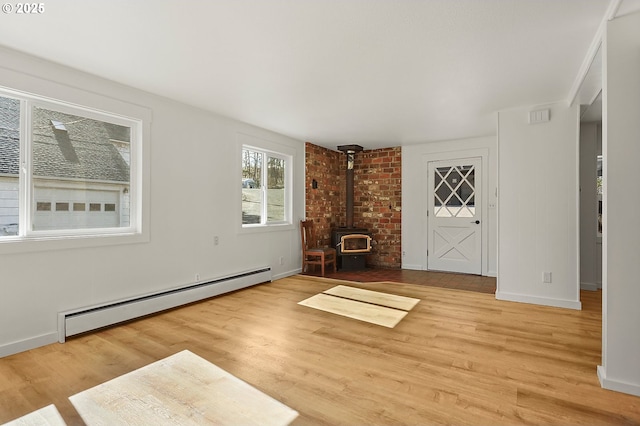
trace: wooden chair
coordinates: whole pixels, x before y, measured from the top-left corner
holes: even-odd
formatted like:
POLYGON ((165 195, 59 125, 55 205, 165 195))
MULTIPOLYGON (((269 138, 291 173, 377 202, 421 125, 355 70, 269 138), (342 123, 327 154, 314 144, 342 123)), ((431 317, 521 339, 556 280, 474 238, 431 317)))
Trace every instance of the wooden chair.
POLYGON ((315 247, 316 243, 313 227, 313 223, 310 219, 305 221, 300 221, 303 266, 301 267, 304 273, 307 269, 308 265, 321 265, 321 273, 323 277, 325 274, 325 265, 333 264, 333 272, 336 272, 336 249, 328 247, 315 247))

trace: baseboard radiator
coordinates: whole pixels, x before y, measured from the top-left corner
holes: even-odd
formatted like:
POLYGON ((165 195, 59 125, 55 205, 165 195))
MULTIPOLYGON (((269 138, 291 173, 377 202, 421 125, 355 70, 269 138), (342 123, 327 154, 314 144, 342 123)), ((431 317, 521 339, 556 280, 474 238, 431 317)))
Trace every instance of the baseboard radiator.
POLYGON ((271 281, 272 276, 270 267, 241 273, 210 281, 133 298, 59 313, 58 318, 58 339, 60 343, 64 343, 67 337, 76 335, 180 306, 250 286, 271 281))

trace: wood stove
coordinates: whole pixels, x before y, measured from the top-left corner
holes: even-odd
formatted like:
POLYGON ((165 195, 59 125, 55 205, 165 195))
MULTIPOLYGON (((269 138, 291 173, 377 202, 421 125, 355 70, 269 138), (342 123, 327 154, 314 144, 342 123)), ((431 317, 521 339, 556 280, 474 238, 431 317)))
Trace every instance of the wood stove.
POLYGON ((372 239, 370 234, 367 229, 354 227, 353 221, 354 193, 354 171, 355 153, 364 150, 360 145, 343 145, 336 148, 345 153, 347 158, 346 185, 346 227, 341 227, 337 228, 332 231, 332 246, 336 248, 337 252, 337 267, 342 270, 361 270, 366 268, 366 255, 371 252, 371 245, 372 239))
POLYGON ((369 253, 371 250, 371 237, 366 234, 357 234, 349 234, 341 236, 339 245, 341 254, 350 254, 369 253))
POLYGON ((332 246, 336 248, 337 252, 337 265, 338 269, 348 271, 361 270, 366 268, 366 255, 371 252, 371 236, 366 229, 360 228, 351 228, 341 227, 332 230, 332 246))

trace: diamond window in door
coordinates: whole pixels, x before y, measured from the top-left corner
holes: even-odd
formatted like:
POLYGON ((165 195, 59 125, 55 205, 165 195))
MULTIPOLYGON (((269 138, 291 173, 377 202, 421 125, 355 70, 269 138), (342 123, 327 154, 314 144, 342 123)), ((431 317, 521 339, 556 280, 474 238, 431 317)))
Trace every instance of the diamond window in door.
POLYGON ((471 165, 463 166, 441 167, 435 168, 434 195, 435 217, 475 217, 475 167, 471 165))

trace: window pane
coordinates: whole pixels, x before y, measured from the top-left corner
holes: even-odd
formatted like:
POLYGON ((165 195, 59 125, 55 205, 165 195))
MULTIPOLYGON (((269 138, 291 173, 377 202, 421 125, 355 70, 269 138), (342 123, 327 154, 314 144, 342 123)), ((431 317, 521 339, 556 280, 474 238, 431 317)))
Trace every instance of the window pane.
POLYGON ((20 102, 15 99, 0 97, 0 237, 5 236, 18 235, 19 227, 19 175, 20 153, 20 102))
POLYGON ((261 187, 263 163, 263 154, 249 149, 243 149, 242 154, 242 224, 257 224, 261 223, 262 216, 263 194, 261 187))
POLYGON ((34 198, 38 203, 45 202, 56 204, 55 214, 35 208, 32 227, 38 230, 129 227, 130 149, 131 131, 129 127, 37 107, 32 109, 32 173, 33 179, 32 183, 34 198), (115 206, 103 215, 89 214, 95 211, 102 211, 101 204, 115 206), (79 206, 89 203, 89 212, 79 206))
POLYGON ((242 152, 241 166, 242 174, 242 225, 255 224, 265 225, 272 224, 283 224, 292 214, 287 210, 291 207, 286 205, 287 193, 290 190, 287 175, 290 160, 285 156, 279 153, 265 151, 255 148, 244 146, 242 152))
POLYGON ((37 202, 37 205, 36 210, 39 211, 51 211, 51 203, 49 202, 37 202))
POLYGON ((285 221, 285 211, 284 207, 285 195, 285 162, 283 159, 272 157, 268 157, 267 162, 267 217, 269 222, 278 221, 276 222, 285 221))
POLYGON ((463 166, 441 167, 435 169, 434 186, 434 209, 436 217, 475 217, 475 171, 474 166, 468 165, 463 166))

